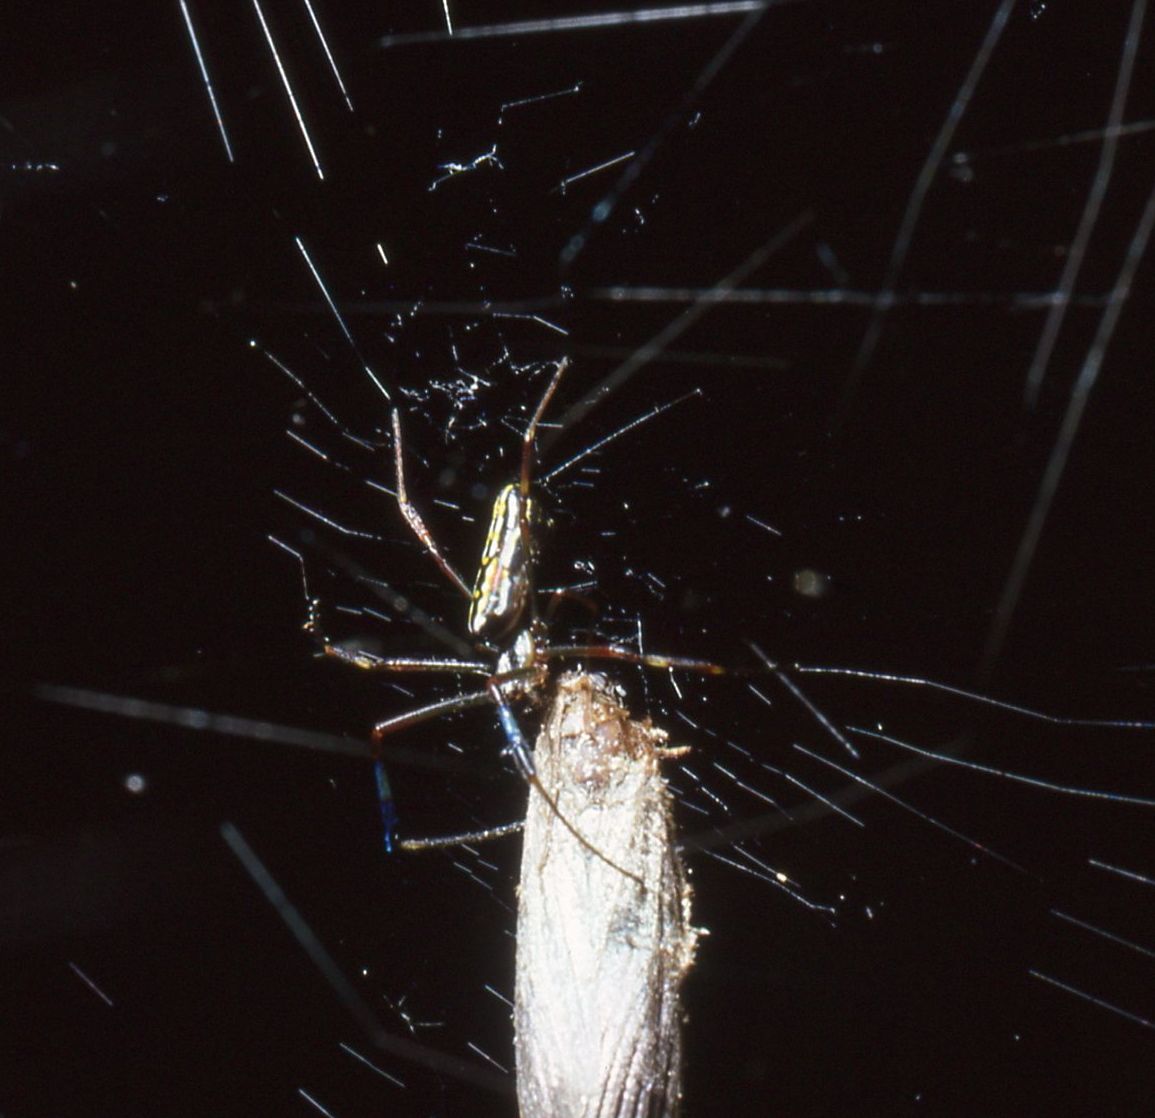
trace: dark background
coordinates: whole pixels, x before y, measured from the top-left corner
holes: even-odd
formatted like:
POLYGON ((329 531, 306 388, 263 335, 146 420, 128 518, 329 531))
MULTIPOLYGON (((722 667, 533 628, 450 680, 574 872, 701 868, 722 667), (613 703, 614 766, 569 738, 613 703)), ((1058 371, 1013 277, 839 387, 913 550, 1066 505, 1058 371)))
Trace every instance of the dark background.
MULTIPOLYGON (((748 664, 747 639, 783 659, 937 678, 1062 714, 1151 719, 1151 264, 1145 261, 1105 361, 1005 648, 985 672, 981 652, 1074 380, 1151 184, 1155 33, 1143 31, 1121 142, 1099 225, 1037 407, 1023 409, 1023 383, 1044 316, 1026 297, 1053 289, 1099 159, 1099 142, 1050 143, 1104 126, 1130 8, 1018 4, 932 186, 877 349, 852 394, 845 390, 870 309, 803 292, 878 292, 914 182, 995 14, 995 4, 791 4, 769 11, 700 96, 691 91, 743 17, 387 48, 379 37, 440 27, 433 2, 363 19, 331 3, 317 9, 356 108, 346 111, 302 7, 268 2, 269 18, 326 173, 315 176, 252 8, 201 2, 192 9, 237 160, 227 163, 177 5, 53 6, 10 32, 0 103, 0 245, 8 306, 2 418, 6 717, 2 732, 0 1107, 5 1115, 315 1113, 302 1089, 336 1115, 513 1113, 513 1101, 376 1051, 220 837, 223 822, 236 825, 387 1029, 408 1037, 405 1017, 445 1023, 416 1039, 479 1064, 468 1043, 511 1066, 509 1012, 484 986, 511 994, 516 841, 471 855, 383 856, 368 761, 64 707, 35 698, 43 684, 62 684, 342 734, 354 752, 373 720, 453 691, 453 680, 381 681, 315 662, 303 633, 299 572, 267 533, 300 546, 338 629, 403 654, 444 653, 411 619, 371 624, 336 607, 385 606, 349 574, 351 562, 388 581, 460 634, 462 605, 408 538, 392 503, 362 480, 392 481, 388 454, 354 449, 249 342, 272 350, 356 432, 385 435, 388 407, 360 370, 363 358, 387 381, 404 411, 414 497, 468 578, 493 488, 509 477, 541 363, 573 355, 555 419, 680 313, 686 302, 609 300, 613 286, 708 290, 801 214, 810 222, 740 286, 795 295, 714 308, 604 404, 542 448, 547 469, 648 408, 697 387, 703 394, 606 449, 594 477, 558 479, 542 583, 575 581, 575 560, 597 571, 598 632, 627 638, 640 617, 650 648, 748 664), (659 139, 653 159, 571 265, 561 255, 625 164, 559 191, 561 179, 659 139), (294 246, 307 245, 357 338, 353 356, 294 246), (275 488, 381 540, 350 540, 275 499, 275 488), (467 163, 496 143, 502 165, 432 184, 444 163, 467 163), (815 602, 790 589, 802 568, 824 572, 832 591, 815 602), (285 437, 294 427, 348 469, 325 465, 285 437), (579 94, 500 111, 501 104, 580 84, 579 94), (343 1041, 407 1084, 395 1087, 337 1047, 343 1041), (494 310, 557 322, 568 336, 494 310)), ((674 772, 692 844, 753 819, 743 845, 839 914, 834 921, 700 852, 691 858, 705 940, 688 991, 688 1113, 1124 1114, 1145 1112, 1151 1090, 1152 1030, 1030 977, 1032 968, 1151 1021, 1152 959, 1054 918, 1054 908, 1153 949, 1152 888, 1093 869, 1089 857, 1152 876, 1152 810, 1046 794, 950 767, 927 771, 891 791, 1023 867, 1015 871, 876 797, 855 804, 865 830, 825 814, 789 827, 713 765, 794 806, 807 803, 757 764, 782 766, 829 795, 845 782, 790 750, 794 741, 844 762, 831 741, 776 691, 769 710, 737 680, 662 682, 625 672, 634 701, 694 748, 687 772, 674 772)), ((1151 735, 1040 726, 903 686, 802 682, 831 717, 1061 783, 1152 796, 1151 735)), ((525 793, 500 764, 497 724, 477 711, 397 741, 446 767, 389 766, 404 830, 430 835, 518 817, 525 793)), ((554 8, 491 4, 456 13, 472 26, 559 14, 554 8)), ((863 774, 886 773, 905 756, 864 743, 863 774)))

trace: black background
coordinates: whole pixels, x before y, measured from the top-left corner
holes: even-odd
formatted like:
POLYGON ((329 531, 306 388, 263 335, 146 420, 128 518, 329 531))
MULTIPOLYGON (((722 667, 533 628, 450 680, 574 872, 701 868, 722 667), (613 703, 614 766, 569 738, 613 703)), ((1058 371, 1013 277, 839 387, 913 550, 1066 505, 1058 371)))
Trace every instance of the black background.
MULTIPOLYGON (((389 1002, 441 1026, 417 1039, 472 1060, 468 1042, 511 1064, 509 1013, 483 986, 511 993, 516 842, 482 852, 493 872, 458 854, 384 858, 367 762, 60 707, 34 698, 43 683, 67 684, 363 738, 372 721, 454 688, 417 679, 408 692, 311 659, 297 569, 267 533, 304 547, 317 588, 335 605, 373 601, 341 568, 350 556, 460 633, 460 603, 408 538, 392 504, 361 479, 392 480, 389 459, 346 446, 249 341, 273 350, 357 432, 384 431, 389 417, 320 298, 293 238, 306 243, 368 360, 403 403, 415 497, 468 576, 492 488, 507 478, 541 381, 504 365, 575 358, 557 415, 685 309, 685 303, 609 301, 612 286, 708 289, 801 214, 809 223, 741 286, 778 291, 879 291, 911 188, 994 16, 995 5, 797 3, 770 10, 693 105, 685 101, 742 17, 381 48, 380 36, 439 27, 436 3, 369 17, 318 8, 356 109, 347 113, 301 7, 265 5, 326 173, 317 180, 251 7, 201 3, 192 8, 237 159, 226 162, 177 4, 41 9, 9 39, 3 91, 0 238, 8 310, 3 427, 5 681, 0 1108, 6 1115, 312 1113, 302 1089, 336 1115, 513 1113, 512 1101, 375 1052, 219 836, 235 824, 389 1030, 410 1035, 389 1002), (624 165, 557 191, 560 180, 665 136, 639 178, 569 268, 558 259, 624 165), (384 542, 328 534, 272 495, 277 488, 384 542), (294 416, 351 469, 328 468, 284 436, 294 416), (468 162, 497 143, 501 163, 430 187, 443 164, 468 162), (490 382, 455 410, 442 386, 465 371, 490 382), (395 1088, 336 1047, 354 1046, 408 1084, 395 1088), (500 112, 501 104, 580 84, 580 93, 500 112), (567 329, 489 315, 484 301, 567 329), (108 993, 110 1007, 82 983, 71 963, 108 993)), ((1122 139, 1102 216, 1037 408, 1022 408, 1023 382, 1044 318, 1023 296, 1053 289, 1101 152, 1097 142, 1024 146, 1103 127, 1130 8, 1038 3, 1017 6, 931 189, 878 347, 853 395, 845 391, 869 309, 788 299, 715 308, 579 424, 542 449, 547 467, 658 403, 699 387, 703 394, 606 449, 591 488, 558 482, 542 581, 574 580, 572 560, 595 565, 603 631, 620 637, 641 616, 649 647, 742 663, 752 639, 779 658, 940 678, 1059 713, 1150 719, 1151 264, 1144 263, 1103 367, 1005 648, 988 675, 979 671, 982 647, 1079 367, 1152 182, 1152 133, 1122 139), (792 572, 810 566, 830 577, 832 593, 815 602, 791 592, 792 572)), ((748 837, 745 845, 840 915, 833 923, 749 876, 694 855, 698 921, 710 929, 688 989, 688 1113, 1141 1114, 1151 1093, 1152 1030, 1044 984, 1033 968, 1151 1020, 1152 960, 1047 915, 1053 907, 1152 948, 1151 888, 1094 870, 1088 857, 1152 874, 1151 809, 1083 802, 952 769, 934 769, 893 791, 1025 867, 1017 873, 876 798, 856 804, 865 831, 830 816, 748 837)), ((898 686, 803 683, 832 717, 1068 784, 1151 795, 1150 735, 1046 728, 898 686)), ((842 783, 789 749, 793 741, 845 758, 777 692, 770 711, 736 682, 629 680, 634 698, 696 750, 690 768, 743 821, 769 810, 710 767, 738 761, 710 730, 827 791, 842 783)), ((517 817, 524 793, 497 760, 498 728, 478 711, 398 741, 469 772, 390 766, 404 829, 437 834, 517 817)), ((1155 36, 1145 31, 1125 121, 1151 121, 1155 36)), ((372 626, 345 625, 402 654, 440 651, 408 621, 372 626)), ((457 14, 473 26, 558 12, 496 3, 457 14)), ((862 773, 885 773, 903 755, 865 746, 862 773)), ((740 779, 797 804, 765 771, 747 765, 740 779)), ((730 821, 686 810, 689 835, 730 821)))

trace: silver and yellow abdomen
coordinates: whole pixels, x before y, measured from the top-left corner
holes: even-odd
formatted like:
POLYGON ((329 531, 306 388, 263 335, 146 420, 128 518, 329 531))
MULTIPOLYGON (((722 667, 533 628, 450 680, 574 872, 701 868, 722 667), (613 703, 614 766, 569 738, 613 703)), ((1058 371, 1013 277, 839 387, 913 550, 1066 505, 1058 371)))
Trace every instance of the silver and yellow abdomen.
POLYGON ((489 529, 472 594, 468 623, 470 634, 499 636, 511 629, 522 616, 529 595, 531 555, 527 553, 528 531, 535 509, 533 498, 522 496, 518 484, 509 484, 500 491, 494 503, 489 529))

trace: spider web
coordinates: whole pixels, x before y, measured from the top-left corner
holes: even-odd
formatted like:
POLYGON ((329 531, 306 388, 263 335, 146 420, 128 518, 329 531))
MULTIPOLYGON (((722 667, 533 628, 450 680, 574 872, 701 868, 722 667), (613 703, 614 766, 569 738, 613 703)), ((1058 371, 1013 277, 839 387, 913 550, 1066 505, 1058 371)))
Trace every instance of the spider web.
MULTIPOLYGON (((512 4, 452 11, 454 41, 435 3, 360 18, 306 6, 103 6, 79 24, 39 18, 3 103, 6 258, 12 261, 17 408, 3 430, 15 576, 6 583, 17 716, 7 752, 5 1018, 14 1033, 0 1103, 17 1113, 151 1112, 511 1113, 509 1097, 374 1047, 220 835, 226 822, 268 871, 359 999, 392 1033, 482 1069, 509 1065, 514 846, 382 861, 370 778, 364 761, 24 701, 47 681, 325 731, 356 747, 373 720, 456 690, 455 680, 368 680, 308 660, 297 570, 263 539, 270 529, 300 545, 342 632, 396 653, 446 653, 434 630, 356 577, 365 570, 459 635, 462 603, 406 533, 390 497, 389 406, 402 408, 413 496, 468 579, 493 488, 510 476, 544 366, 567 351, 576 361, 541 449, 544 473, 660 402, 702 391, 551 482, 542 584, 592 583, 597 615, 568 604, 559 625, 734 664, 752 639, 778 659, 944 680, 1061 715, 1150 718, 1151 577, 1145 555, 1150 264, 1140 259, 1125 299, 1119 285, 1152 189, 1152 35, 1143 4, 1091 12, 1055 4, 820 4, 676 10, 642 22, 512 4), (271 497, 276 490, 373 539, 346 535, 271 497), (268 356, 286 365, 365 446, 347 437, 268 356), (793 589, 805 569, 828 582, 822 598, 793 589)), ((735 681, 666 680, 623 672, 634 702, 695 749, 676 783, 687 836, 742 868, 696 855, 697 921, 711 930, 689 990, 689 1113, 729 1113, 754 1097, 789 1113, 1039 1113, 1058 1098, 1072 1112, 1135 1112, 1150 1090, 1150 810, 1054 796, 944 765, 894 775, 910 756, 865 738, 858 767, 784 693, 735 681), (856 786, 794 745, 888 783, 887 790, 1022 868, 1017 871, 875 795, 842 804, 861 828, 767 770, 776 766, 830 798, 856 786), (748 873, 760 866, 785 873, 817 911, 748 873)), ((1150 736, 1036 725, 907 687, 796 677, 830 719, 1063 785, 1150 796, 1150 736)), ((391 774, 405 825, 429 834, 516 818, 525 793, 495 759, 502 741, 491 715, 475 713, 407 735, 391 774)))

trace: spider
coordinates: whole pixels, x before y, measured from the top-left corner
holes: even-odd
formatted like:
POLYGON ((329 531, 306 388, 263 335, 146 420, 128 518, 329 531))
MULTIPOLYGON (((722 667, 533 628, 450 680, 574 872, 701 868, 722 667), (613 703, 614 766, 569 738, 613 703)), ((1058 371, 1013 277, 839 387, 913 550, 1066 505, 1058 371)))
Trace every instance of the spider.
MULTIPOLYGON (((306 595, 309 613, 304 628, 318 643, 322 654, 363 670, 375 672, 440 672, 481 677, 485 683, 475 692, 439 700, 378 722, 371 733, 376 748, 385 737, 420 722, 490 703, 495 706, 505 739, 504 751, 522 778, 541 795, 583 845, 590 846, 565 820, 537 778, 531 749, 514 712, 513 702, 541 703, 550 683, 549 663, 555 660, 594 659, 615 660, 665 670, 680 670, 707 675, 727 674, 729 670, 709 661, 639 652, 617 644, 554 644, 549 641, 546 623, 538 614, 533 584, 538 506, 532 491, 537 429, 570 363, 563 357, 549 381, 523 435, 518 478, 502 487, 494 500, 489 528, 472 589, 442 552, 407 493, 400 411, 392 411, 396 501, 407 524, 448 580, 469 600, 466 627, 479 653, 489 653, 489 661, 428 657, 384 657, 334 644, 321 628, 319 600, 306 595)), ((387 849, 391 849, 395 819, 387 783, 379 761, 377 771, 387 849)))

